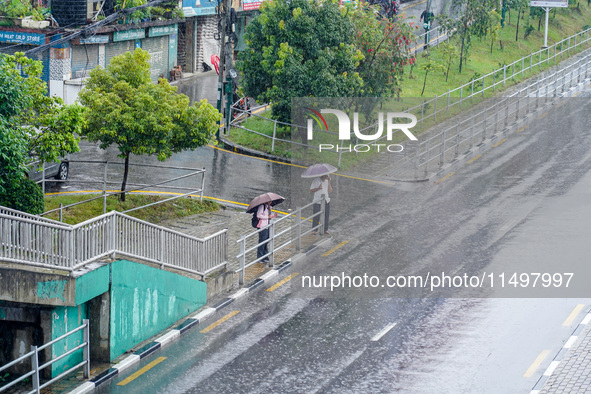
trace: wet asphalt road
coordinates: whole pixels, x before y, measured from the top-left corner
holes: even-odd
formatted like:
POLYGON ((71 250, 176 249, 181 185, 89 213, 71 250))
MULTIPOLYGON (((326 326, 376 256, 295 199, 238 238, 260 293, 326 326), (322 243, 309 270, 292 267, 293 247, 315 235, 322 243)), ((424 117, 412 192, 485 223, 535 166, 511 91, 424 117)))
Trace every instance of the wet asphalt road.
MULTIPOLYGON (((98 392, 159 392, 174 393, 221 392, 400 392, 487 393, 529 392, 584 315, 580 313, 569 322, 565 321, 577 304, 589 305, 588 235, 591 225, 591 105, 587 91, 575 99, 565 99, 549 112, 539 115, 524 131, 505 136, 506 140, 471 163, 454 168, 455 172, 435 183, 383 185, 361 181, 339 184, 331 203, 337 210, 331 225, 333 245, 348 242, 326 256, 314 255, 308 262, 297 267, 298 277, 270 292, 262 290, 222 310, 210 323, 235 310, 239 313, 205 334, 195 329, 103 387, 98 392), (389 275, 423 275, 427 272, 478 276, 482 273, 509 276, 513 273, 575 273, 569 290, 554 280, 548 287, 508 283, 469 290, 462 288, 430 293, 387 288, 342 289, 333 293, 298 287, 302 276, 373 275, 383 280, 389 275), (131 374, 160 356, 167 359, 124 386, 116 385, 131 374), (536 369, 530 366, 543 351, 547 355, 536 369), (393 327, 376 340, 381 329, 393 327), (421 298, 406 297, 415 295, 428 295, 421 298)), ((294 181, 293 190, 302 188, 294 181)))

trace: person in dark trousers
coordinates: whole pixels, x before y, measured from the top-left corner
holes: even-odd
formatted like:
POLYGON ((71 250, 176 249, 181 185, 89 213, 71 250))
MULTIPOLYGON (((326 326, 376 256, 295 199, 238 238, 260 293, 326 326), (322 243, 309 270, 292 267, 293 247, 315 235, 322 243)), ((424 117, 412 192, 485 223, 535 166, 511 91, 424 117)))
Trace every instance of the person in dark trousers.
POLYGON ((431 22, 434 20, 435 14, 430 11, 426 10, 425 10, 421 13, 420 17, 420 21, 423 21, 423 24, 426 35, 425 33, 425 45, 426 47, 429 43, 429 33, 431 26, 431 22))
MULTIPOLYGON (((268 226, 270 219, 275 217, 278 215, 275 213, 271 213, 271 202, 269 202, 260 205, 257 210, 257 217, 259 220, 258 226, 256 227, 260 229, 268 226)), ((268 242, 269 234, 269 229, 265 228, 259 232, 259 245, 257 249, 257 259, 258 259, 268 254, 268 242)), ((260 261, 262 263, 269 262, 269 256, 260 261)))
MULTIPOLYGON (((332 191, 331 180, 329 175, 325 175, 321 177, 315 178, 311 185, 310 190, 311 193, 314 193, 313 198, 314 205, 313 206, 313 213, 315 214, 321 211, 321 202, 323 195, 326 201, 325 208, 324 233, 329 234, 328 230, 329 228, 330 200, 329 193, 333 192, 332 191)), ((314 229, 319 224, 320 215, 313 217, 313 225, 314 229)), ((316 234, 317 232, 315 229, 312 234, 316 234)))

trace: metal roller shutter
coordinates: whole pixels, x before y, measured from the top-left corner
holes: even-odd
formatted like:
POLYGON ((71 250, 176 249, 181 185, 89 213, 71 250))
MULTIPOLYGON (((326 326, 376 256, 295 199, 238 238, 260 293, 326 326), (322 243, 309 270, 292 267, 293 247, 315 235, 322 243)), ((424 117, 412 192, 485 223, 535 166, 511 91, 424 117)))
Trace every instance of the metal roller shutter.
POLYGON ((99 45, 77 45, 72 47, 72 78, 82 78, 88 76, 89 72, 98 65, 98 49, 99 45))
POLYGON ((113 57, 120 55, 126 52, 135 50, 135 40, 125 41, 117 42, 106 45, 105 53, 106 57, 106 65, 108 65, 113 57))
POLYGON ((169 35, 150 38, 146 38, 142 40, 142 48, 150 53, 151 75, 151 79, 156 82, 161 74, 165 79, 169 78, 168 56, 169 52, 169 35))

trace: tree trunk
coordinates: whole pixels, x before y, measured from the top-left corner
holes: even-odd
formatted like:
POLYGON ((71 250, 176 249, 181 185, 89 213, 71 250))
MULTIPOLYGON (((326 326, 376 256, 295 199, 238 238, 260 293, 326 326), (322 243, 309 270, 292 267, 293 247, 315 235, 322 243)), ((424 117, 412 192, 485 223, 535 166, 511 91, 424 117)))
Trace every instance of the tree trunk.
POLYGON ((464 48, 465 37, 464 35, 462 36, 461 49, 460 58, 459 73, 463 72, 462 71, 463 60, 464 48))
POLYGON ((500 50, 502 51, 503 49, 503 43, 501 39, 499 39, 500 50))
POLYGON ((422 97, 423 95, 425 90, 427 77, 429 70, 426 70, 425 76, 424 78, 424 82, 421 94, 422 97))
POLYGON ((129 160, 130 152, 127 152, 126 154, 124 168, 124 172, 122 184, 121 189, 120 200, 121 202, 125 202, 125 198, 126 196, 125 192, 128 175, 129 164, 129 160))
POLYGON ((516 33, 515 40, 518 41, 519 24, 520 22, 521 8, 518 12, 518 16, 516 29, 516 33))
POLYGON ((446 75, 446 81, 445 79, 446 83, 448 80, 449 70, 450 72, 451 61, 450 61, 447 66, 446 75))
POLYGON ((540 16, 538 26, 538 31, 542 30, 541 29, 541 26, 542 16, 540 16))
POLYGON ((491 40, 490 51, 491 55, 493 52, 494 37, 494 35, 491 40))

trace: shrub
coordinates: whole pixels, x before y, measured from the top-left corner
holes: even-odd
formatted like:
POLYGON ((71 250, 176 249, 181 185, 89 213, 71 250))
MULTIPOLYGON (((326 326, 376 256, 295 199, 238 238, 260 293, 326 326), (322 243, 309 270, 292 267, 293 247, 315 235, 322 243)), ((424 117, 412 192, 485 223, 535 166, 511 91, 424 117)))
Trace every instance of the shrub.
POLYGON ((4 193, 0 194, 0 205, 26 212, 32 214, 39 214, 44 212, 44 198, 41 188, 35 182, 28 178, 23 177, 6 185, 6 189, 4 193))

